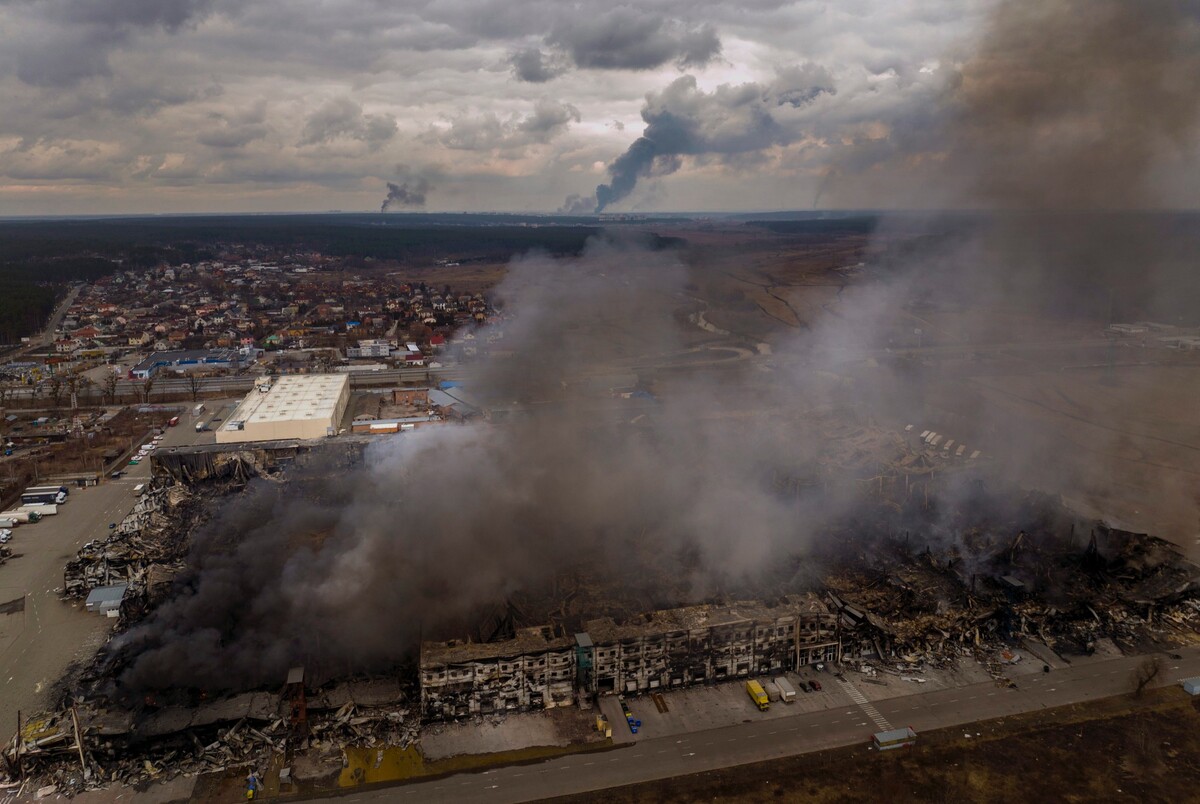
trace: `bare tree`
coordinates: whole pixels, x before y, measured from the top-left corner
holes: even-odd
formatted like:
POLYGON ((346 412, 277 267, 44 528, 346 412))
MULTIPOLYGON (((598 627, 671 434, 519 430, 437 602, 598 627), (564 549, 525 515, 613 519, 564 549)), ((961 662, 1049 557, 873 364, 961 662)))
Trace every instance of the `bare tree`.
POLYGON ((187 383, 189 391, 191 395, 192 402, 195 403, 204 387, 204 378, 193 372, 189 372, 187 376, 187 383))
POLYGON ((1132 681, 1134 688, 1133 693, 1135 697, 1141 697, 1146 687, 1161 675, 1163 668, 1163 663, 1158 655, 1145 657, 1135 670, 1132 677, 1132 681))
POLYGON ((78 371, 73 371, 66 376, 65 385, 69 395, 72 409, 78 409, 78 396, 81 392, 85 392, 94 384, 92 380, 84 374, 78 371))
POLYGON ((103 383, 103 395, 109 404, 115 403, 117 386, 119 381, 119 377, 114 371, 105 376, 103 383))
POLYGON ((49 396, 52 402, 53 407, 58 407, 61 401, 63 390, 63 383, 62 379, 58 374, 53 374, 47 382, 47 387, 49 396))
POLYGON ((154 384, 154 379, 152 375, 146 377, 143 381, 141 387, 142 399, 143 403, 148 403, 154 384))

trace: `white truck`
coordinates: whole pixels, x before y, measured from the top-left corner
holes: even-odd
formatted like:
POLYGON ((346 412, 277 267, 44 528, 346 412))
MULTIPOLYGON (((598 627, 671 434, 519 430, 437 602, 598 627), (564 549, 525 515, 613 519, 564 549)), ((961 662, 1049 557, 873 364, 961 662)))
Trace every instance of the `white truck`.
POLYGON ((58 506, 57 504, 38 504, 34 505, 23 505, 18 507, 17 512, 35 513, 42 517, 56 515, 58 506))
POLYGON ((18 519, 4 517, 6 518, 0 518, 0 529, 14 529, 19 523, 18 519))
POLYGON ((0 518, 5 519, 12 519, 21 523, 35 523, 40 520, 41 516, 37 511, 15 510, 0 513, 0 518))
POLYGON ((791 703, 795 701, 796 697, 796 690, 786 678, 780 677, 774 680, 774 684, 779 694, 780 700, 785 703, 791 703))

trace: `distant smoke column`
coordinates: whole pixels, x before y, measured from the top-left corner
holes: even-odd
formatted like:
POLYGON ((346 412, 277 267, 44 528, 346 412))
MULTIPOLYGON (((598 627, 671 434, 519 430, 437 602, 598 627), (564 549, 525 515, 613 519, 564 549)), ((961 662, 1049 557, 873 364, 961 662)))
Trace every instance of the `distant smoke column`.
POLYGON ((388 194, 381 206, 380 212, 385 212, 393 206, 414 207, 423 207, 426 202, 426 197, 431 188, 430 183, 425 178, 406 179, 399 184, 391 182, 387 182, 388 194))
POLYGON ((628 150, 614 161, 608 168, 611 179, 609 183, 600 185, 596 188, 596 212, 601 212, 609 205, 619 201, 629 195, 636 185, 638 178, 649 174, 659 150, 653 140, 641 136, 630 146, 628 150))

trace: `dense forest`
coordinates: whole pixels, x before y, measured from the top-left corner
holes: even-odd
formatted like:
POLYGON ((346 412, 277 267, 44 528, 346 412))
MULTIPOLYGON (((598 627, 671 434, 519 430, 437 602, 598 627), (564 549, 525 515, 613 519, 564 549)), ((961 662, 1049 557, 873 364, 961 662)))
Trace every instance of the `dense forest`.
POLYGON ((226 246, 259 245, 274 249, 311 250, 334 256, 400 260, 452 256, 501 259, 536 248, 554 254, 577 254, 588 237, 598 234, 600 227, 560 223, 558 219, 492 215, 441 215, 332 214, 322 215, 192 216, 133 218, 0 221, 0 263, 75 254, 121 259, 133 268, 163 260, 181 263, 213 256, 226 246))
POLYGON ((36 284, 31 282, 7 278, 0 274, 0 344, 10 344, 18 342, 20 338, 37 331, 54 308, 57 294, 55 287, 36 284))

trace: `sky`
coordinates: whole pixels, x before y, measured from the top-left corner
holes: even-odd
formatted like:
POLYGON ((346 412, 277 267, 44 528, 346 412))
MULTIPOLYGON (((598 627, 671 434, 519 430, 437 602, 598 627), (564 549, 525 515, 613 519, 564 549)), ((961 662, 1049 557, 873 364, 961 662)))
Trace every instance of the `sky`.
MULTIPOLYGON (((628 212, 935 206, 947 200, 946 187, 922 180, 937 143, 911 149, 911 132, 932 126, 1000 0, 653 0, 627 5, 529 0, 4 0, 0 5, 0 215, 117 213, 363 210, 445 210, 628 212), (902 159, 881 170, 879 157, 907 133, 902 159)), ((1164 169, 1167 203, 1194 206, 1195 153, 1164 169)))

